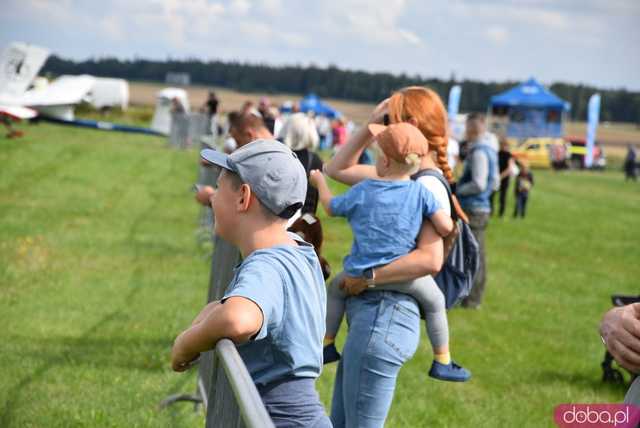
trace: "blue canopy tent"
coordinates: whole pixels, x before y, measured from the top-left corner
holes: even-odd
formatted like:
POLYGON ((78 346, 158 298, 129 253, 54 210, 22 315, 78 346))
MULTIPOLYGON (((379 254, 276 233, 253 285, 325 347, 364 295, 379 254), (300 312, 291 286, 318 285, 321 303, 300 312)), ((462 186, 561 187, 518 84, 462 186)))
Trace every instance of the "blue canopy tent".
POLYGON ((506 126, 505 136, 519 138, 542 137, 550 137, 557 138, 563 136, 563 121, 566 112, 570 110, 570 104, 548 90, 533 78, 517 86, 502 93, 492 96, 490 100, 490 109, 492 121, 496 127, 506 126))
POLYGON ((306 96, 300 101, 300 111, 305 113, 311 111, 318 115, 323 115, 331 119, 336 118, 341 116, 340 112, 334 109, 327 104, 323 103, 317 95, 311 93, 306 96))

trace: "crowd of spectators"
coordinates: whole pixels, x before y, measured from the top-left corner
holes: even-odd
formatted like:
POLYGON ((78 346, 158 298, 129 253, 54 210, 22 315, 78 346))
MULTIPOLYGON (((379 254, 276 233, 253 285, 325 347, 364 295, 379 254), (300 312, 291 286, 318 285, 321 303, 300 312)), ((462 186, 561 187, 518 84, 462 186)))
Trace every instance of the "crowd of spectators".
POLYGON ((493 193, 499 192, 499 215, 503 216, 510 179, 515 178, 516 216, 523 216, 534 179, 525 163, 516 164, 507 144, 488 131, 483 114, 469 114, 464 139, 458 143, 449 134, 446 111, 438 94, 425 87, 408 87, 395 92, 374 109, 366 125, 358 128, 343 117, 334 118, 301 111, 293 102, 277 108, 265 96, 256 103, 249 99, 238 109, 220 116, 221 108, 213 93, 205 105, 220 132, 218 151, 204 150, 204 164, 222 166, 225 178, 218 191, 207 185, 199 190, 196 199, 204 205, 212 205, 216 215, 224 216, 222 225, 217 219, 216 231, 240 246, 245 261, 240 265, 223 301, 203 310, 192 326, 177 338, 173 368, 180 371, 203 350, 203 327, 220 328, 220 316, 251 320, 235 338, 243 351, 242 355, 272 417, 286 426, 296 414, 311 426, 329 426, 320 411, 312 385, 323 364, 339 361, 330 415, 333 426, 382 427, 392 403, 398 372, 417 349, 421 313, 425 318, 435 357, 428 375, 439 380, 465 382, 472 374, 450 358, 448 325, 443 294, 434 281, 458 232, 452 217, 466 219, 479 245, 479 266, 470 294, 462 302, 462 308, 480 309, 488 281, 485 233, 493 211, 493 193), (301 246, 276 230, 306 215, 315 216, 320 203, 330 215, 346 216, 354 233, 353 246, 342 271, 329 282, 330 306, 324 293, 320 307, 311 307, 303 289, 308 286, 317 301, 318 274, 327 272, 296 249, 301 246), (313 341, 303 352, 280 336, 285 331, 302 331, 309 327, 313 341), (350 327, 340 356, 333 342, 344 311, 350 327), (333 198, 324 176, 353 187, 347 194, 333 198), (307 397, 294 412, 291 407, 299 390, 307 397), (267 254, 278 272, 266 279, 271 269, 261 261, 267 254), (399 210, 413 201, 421 215, 399 210), (282 312, 282 299, 293 298, 302 305, 294 309, 291 301, 282 312), (263 290, 265 280, 285 283, 285 290, 271 285, 263 290), (260 239, 244 236, 236 227, 246 227, 260 239), (305 360, 306 371, 285 361, 305 360), (326 316, 326 326, 318 330, 317 319, 326 316), (222 311, 229 301, 237 312, 222 311), (259 354, 273 359, 272 365, 260 360, 259 354), (276 239, 269 238, 260 227, 268 228, 276 239), (259 264, 266 274, 250 269, 259 264), (304 185, 291 185, 304 177, 304 185), (312 383, 297 384, 303 378, 312 383), (309 262, 312 275, 304 268, 309 262))

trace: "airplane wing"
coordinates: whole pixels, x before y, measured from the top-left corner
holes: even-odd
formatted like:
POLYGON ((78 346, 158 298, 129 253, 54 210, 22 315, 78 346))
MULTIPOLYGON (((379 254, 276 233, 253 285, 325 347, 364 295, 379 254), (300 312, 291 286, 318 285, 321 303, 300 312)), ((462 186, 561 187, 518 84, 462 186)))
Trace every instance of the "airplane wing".
POLYGON ((16 106, 6 106, 0 105, 0 115, 4 115, 9 117, 15 120, 22 120, 31 119, 37 116, 37 112, 34 110, 29 108, 16 106))
POLYGON ((43 106, 66 105, 71 105, 80 103, 89 94, 95 83, 95 78, 89 75, 73 76, 65 76, 60 77, 44 88, 38 89, 33 89, 26 92, 19 100, 22 105, 34 107, 43 106))

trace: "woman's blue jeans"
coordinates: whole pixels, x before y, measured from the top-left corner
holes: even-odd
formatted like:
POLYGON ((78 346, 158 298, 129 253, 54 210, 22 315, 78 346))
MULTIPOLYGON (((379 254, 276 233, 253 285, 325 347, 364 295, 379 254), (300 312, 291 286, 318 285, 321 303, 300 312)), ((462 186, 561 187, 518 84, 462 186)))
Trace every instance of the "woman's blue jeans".
POLYGON ((367 291, 346 301, 346 312, 349 331, 337 371, 332 402, 331 417, 334 428, 347 427, 367 428, 372 427, 383 427, 392 402, 397 376, 402 365, 413 356, 419 343, 420 319, 418 305, 414 299, 408 295, 389 291, 367 291))

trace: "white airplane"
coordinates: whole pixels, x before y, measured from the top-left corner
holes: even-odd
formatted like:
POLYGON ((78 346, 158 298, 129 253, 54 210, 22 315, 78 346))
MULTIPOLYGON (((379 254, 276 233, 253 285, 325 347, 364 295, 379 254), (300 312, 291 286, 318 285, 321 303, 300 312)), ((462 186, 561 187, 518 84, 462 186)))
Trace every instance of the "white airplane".
MULTIPOLYGON (((50 51, 41 47, 16 42, 11 44, 0 56, 0 114, 4 114, 16 119, 29 119, 41 114, 52 118, 70 121, 74 119, 74 107, 81 102, 91 100, 91 92, 98 87, 98 80, 101 84, 114 79, 102 79, 87 75, 77 76, 61 76, 50 84, 40 87, 29 88, 48 57, 50 51)), ((128 104, 128 85, 124 95, 128 104)))

